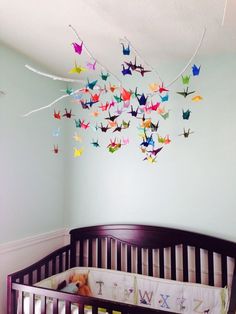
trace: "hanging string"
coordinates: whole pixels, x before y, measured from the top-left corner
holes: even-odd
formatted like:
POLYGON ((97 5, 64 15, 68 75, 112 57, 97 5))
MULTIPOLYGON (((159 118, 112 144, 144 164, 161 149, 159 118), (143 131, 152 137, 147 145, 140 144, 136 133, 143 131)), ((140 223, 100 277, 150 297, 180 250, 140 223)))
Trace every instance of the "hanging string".
POLYGON ((186 65, 181 72, 177 75, 175 79, 174 79, 169 83, 165 86, 167 87, 171 86, 174 82, 176 82, 179 78, 186 70, 192 62, 195 57, 197 54, 200 48, 204 38, 206 31, 206 27, 205 27, 202 34, 201 38, 196 49, 194 53, 186 65))
POLYGON ((227 4, 228 0, 225 0, 225 2, 223 14, 221 26, 224 26, 225 16, 226 16, 227 4))
POLYGON ((129 39, 125 36, 124 38, 128 43, 131 47, 132 49, 135 53, 140 59, 142 62, 143 60, 143 63, 147 65, 152 71, 153 72, 157 75, 160 81, 163 82, 163 81, 160 76, 158 72, 149 64, 146 62, 134 46, 129 39))
POLYGON ((71 25, 69 25, 69 26, 73 31, 78 39, 82 42, 83 42, 83 45, 84 49, 90 58, 94 60, 98 65, 112 76, 120 83, 121 86, 122 84, 121 80, 106 67, 98 60, 97 60, 86 46, 84 43, 84 42, 78 34, 78 33, 75 28, 71 25))
POLYGON ((68 82, 79 83, 83 83, 86 81, 82 80, 71 79, 69 78, 59 77, 55 75, 42 72, 26 64, 25 67, 31 71, 39 75, 50 78, 54 80, 58 80, 68 82))

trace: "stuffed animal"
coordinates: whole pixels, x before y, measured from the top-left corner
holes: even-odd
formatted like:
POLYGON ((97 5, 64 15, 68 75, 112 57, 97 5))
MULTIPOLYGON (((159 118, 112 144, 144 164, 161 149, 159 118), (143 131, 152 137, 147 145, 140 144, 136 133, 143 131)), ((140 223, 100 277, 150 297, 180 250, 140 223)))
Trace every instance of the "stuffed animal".
POLYGON ((75 274, 71 276, 70 275, 69 281, 70 283, 74 283, 78 287, 78 291, 77 294, 85 296, 92 296, 92 294, 90 288, 88 284, 88 274, 75 274))

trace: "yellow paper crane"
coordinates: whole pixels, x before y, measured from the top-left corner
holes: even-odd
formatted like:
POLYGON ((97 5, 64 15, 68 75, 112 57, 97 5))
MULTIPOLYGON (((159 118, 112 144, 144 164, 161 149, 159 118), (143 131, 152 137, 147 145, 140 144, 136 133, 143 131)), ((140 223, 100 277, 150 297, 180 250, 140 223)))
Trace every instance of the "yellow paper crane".
POLYGON ((75 158, 81 156, 83 152, 83 148, 79 149, 74 147, 74 156, 75 158))
POLYGON ((70 70, 69 73, 71 74, 75 73, 80 74, 82 72, 86 71, 86 69, 82 67, 77 65, 76 60, 75 63, 75 67, 70 70))

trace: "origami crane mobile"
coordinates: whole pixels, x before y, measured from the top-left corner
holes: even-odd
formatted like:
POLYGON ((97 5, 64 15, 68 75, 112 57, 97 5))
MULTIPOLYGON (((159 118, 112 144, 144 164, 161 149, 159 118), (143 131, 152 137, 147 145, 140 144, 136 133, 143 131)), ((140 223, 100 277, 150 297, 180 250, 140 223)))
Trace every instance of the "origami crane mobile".
POLYGON ((74 50, 74 51, 80 55, 81 55, 83 46, 83 42, 80 43, 82 44, 74 43, 76 42, 72 43, 74 50))
POLYGON ((150 127, 152 132, 157 132, 157 131, 159 127, 159 122, 158 120, 157 124, 154 124, 152 121, 150 127))
MULTIPOLYGON (((150 163, 156 163, 156 160, 157 156, 153 157, 150 153, 150 155, 148 155, 142 160, 145 161, 146 160, 150 163)), ((141 303, 142 303, 146 304, 144 303, 145 301, 147 305, 147 303, 146 300, 142 299, 141 303)))
POLYGON ((188 85, 190 80, 190 75, 188 76, 189 75, 185 76, 182 76, 182 83, 188 85))
POLYGON ((101 72, 101 76, 100 74, 102 80, 106 81, 108 79, 109 75, 109 73, 103 74, 105 73, 101 72))
POLYGON ((59 150, 58 145, 54 145, 53 149, 53 153, 56 154, 60 153, 59 152, 59 150))
POLYGON ((86 66, 87 68, 87 69, 95 71, 96 69, 96 65, 97 61, 95 59, 94 63, 87 62, 86 66))
POLYGON ((74 147, 73 150, 74 148, 74 157, 76 158, 81 156, 83 152, 83 148, 77 149, 79 148, 74 147))
POLYGON ((123 43, 121 43, 122 47, 123 56, 124 55, 130 55, 130 47, 129 44, 126 48, 123 43))
POLYGON ((131 106, 131 111, 127 113, 130 113, 133 117, 137 117, 139 109, 139 108, 138 106, 136 110, 134 110, 132 104, 131 106))
POLYGON ((193 76, 198 76, 200 74, 200 70, 201 66, 198 67, 194 64, 192 67, 192 72, 193 76))
POLYGON ((110 140, 110 143, 107 147, 109 151, 109 152, 113 153, 117 151, 117 150, 121 148, 121 142, 116 142, 116 138, 113 142, 113 140, 110 140))
POLYGON ((113 121, 114 122, 119 116, 120 115, 115 115, 111 116, 110 112, 109 113, 108 111, 109 117, 104 118, 107 120, 113 121))
POLYGON ((190 134, 191 134, 195 133, 189 129, 187 130, 184 129, 182 134, 179 134, 179 136, 185 136, 183 137, 188 138, 190 134))
POLYGON ((204 98, 202 96, 198 95, 194 97, 193 96, 192 101, 197 102, 202 100, 204 98))
POLYGON ((82 142, 82 139, 80 135, 76 133, 74 133, 73 139, 77 142, 82 142))
POLYGON ((99 80, 95 80, 91 82, 88 80, 88 82, 86 86, 88 88, 92 90, 93 90, 96 85, 98 81, 99 80))
POLYGON ((123 63, 122 65, 122 71, 121 71, 124 76, 127 75, 132 75, 132 73, 130 69, 130 67, 126 68, 125 67, 123 63))
POLYGON ((60 121, 61 118, 60 111, 56 112, 54 109, 54 117, 55 119, 59 119, 60 121))
POLYGON ((106 133, 110 128, 107 124, 107 126, 103 126, 102 122, 101 125, 101 127, 98 127, 102 130, 101 131, 106 133))
POLYGON ((97 148, 98 147, 100 147, 99 142, 98 144, 98 140, 96 141, 93 140, 91 143, 93 146, 97 148))
POLYGON ((58 127, 57 129, 53 130, 52 136, 53 135, 54 137, 58 137, 60 134, 60 128, 58 127))
POLYGON ((73 116, 75 115, 72 114, 72 110, 68 111, 67 110, 65 107, 65 114, 64 112, 63 117, 65 117, 69 119, 73 116))
POLYGON ((144 70, 144 67, 140 64, 141 65, 137 65, 136 61, 136 57, 135 56, 135 60, 133 64, 132 61, 128 62, 125 62, 126 65, 130 68, 131 68, 132 71, 134 71, 138 69, 139 70, 144 70))
POLYGON ((80 74, 82 72, 83 72, 87 70, 81 66, 78 66, 75 60, 75 64, 74 68, 73 68, 68 72, 71 74, 75 73, 80 74))
MULTIPOLYGON (((88 53, 90 60, 83 65, 78 65, 75 59, 74 66, 68 73, 80 74, 88 70, 92 71, 96 71, 99 66, 103 70, 98 73, 97 79, 89 80, 88 78, 83 87, 75 91, 71 88, 67 86, 62 97, 69 97, 74 99, 74 103, 79 104, 79 110, 86 109, 91 121, 88 121, 77 117, 74 119, 75 127, 85 130, 91 128, 96 132, 100 129, 104 134, 109 130, 113 133, 121 134, 122 140, 118 139, 110 139, 110 143, 107 146, 108 151, 113 153, 129 143, 129 138, 122 137, 124 131, 127 136, 129 131, 125 131, 130 127, 130 120, 125 117, 131 115, 133 120, 140 121, 137 126, 139 131, 140 141, 139 147, 144 155, 143 160, 153 164, 163 147, 171 142, 169 135, 163 136, 159 135, 160 123, 152 117, 159 115, 165 120, 169 118, 170 109, 166 110, 164 103, 169 101, 169 87, 172 83, 165 85, 159 75, 159 82, 154 82, 146 86, 152 92, 138 91, 138 86, 132 91, 129 86, 124 86, 121 81, 107 69, 100 64, 89 52, 83 43, 83 41, 77 36, 82 43, 72 42, 75 54, 81 55, 83 50, 88 53), (111 78, 117 78, 120 84, 111 84, 111 78), (156 147, 155 142, 159 143, 161 147, 156 147), (94 119, 97 119, 97 124, 94 123, 94 119), (100 86, 98 79, 104 87, 100 86), (99 124, 98 122, 98 116, 100 119, 99 124)), ((150 72, 155 72, 140 56, 134 48, 135 55, 133 59, 123 60, 121 72, 123 76, 128 76, 130 81, 136 72, 146 79, 146 74, 150 72), (141 60, 141 63, 136 61, 138 56, 141 60)), ((189 91, 189 84, 191 78, 191 83, 196 79, 192 77, 199 76, 201 66, 192 65, 192 73, 185 75, 184 71, 176 78, 180 78, 185 88, 177 93, 185 98, 190 95, 196 92, 193 90, 189 91)), ((71 109, 66 109, 62 115, 59 111, 54 110, 53 117, 59 121, 63 117, 70 119, 74 116, 71 109)), ((123 56, 129 56, 131 52, 130 49, 131 44, 126 45, 121 43, 123 56)), ((83 154, 83 148, 73 147, 75 159, 83 154)), ((189 121, 191 109, 182 110, 182 118, 189 121)), ((184 128, 183 133, 178 135, 188 138, 193 131, 184 128)), ((82 138, 78 133, 74 133, 73 138, 75 142, 82 142, 82 138)), ((89 144, 96 148, 100 147, 99 141, 92 139, 89 144)), ((194 102, 202 100, 202 96, 196 95, 190 99, 194 102)), ((53 136, 59 136, 60 127, 53 131, 53 136)), ((58 154, 59 150, 58 145, 54 145, 53 153, 58 154)))
POLYGON ((182 111, 182 115, 183 119, 188 120, 190 116, 191 111, 189 109, 185 111, 183 109, 182 111))
POLYGON ((188 86, 186 89, 185 88, 183 92, 177 92, 177 94, 181 95, 185 98, 189 95, 195 93, 195 91, 188 92, 188 86))

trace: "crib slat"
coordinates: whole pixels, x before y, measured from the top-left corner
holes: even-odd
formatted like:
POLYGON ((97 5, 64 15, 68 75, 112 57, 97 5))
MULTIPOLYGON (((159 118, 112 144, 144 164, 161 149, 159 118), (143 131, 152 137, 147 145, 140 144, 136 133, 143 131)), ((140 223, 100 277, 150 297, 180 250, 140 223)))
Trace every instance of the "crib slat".
POLYGON ((30 307, 29 312, 31 314, 35 314, 35 294, 31 293, 30 292, 30 296, 29 307, 30 307))
POLYGON ((84 258, 83 260, 84 254, 84 244, 83 240, 80 240, 79 245, 79 253, 80 251, 79 256, 79 266, 84 266, 84 258))
POLYGON ((121 270, 121 242, 119 241, 117 241, 117 270, 121 270))
POLYGON ((177 246, 173 245, 171 247, 171 278, 172 280, 176 280, 176 247, 177 246))
POLYGON ((45 278, 49 277, 49 262, 48 262, 46 263, 45 264, 45 278))
POLYGON ((97 241, 97 267, 100 268, 102 267, 102 247, 101 240, 102 242, 101 238, 98 238, 97 241))
POLYGON ((61 252, 59 255, 59 272, 62 272, 63 270, 63 255, 61 252))
POLYGON ((149 276, 153 276, 153 251, 150 247, 148 250, 148 274, 149 276))
POLYGON ((37 282, 40 281, 41 281, 41 269, 40 265, 37 269, 37 282))
POLYGON ((54 297, 53 302, 53 314, 58 314, 58 299, 55 299, 54 297))
POLYGON ((92 256, 92 239, 89 239, 88 242, 88 266, 90 267, 94 266, 92 264, 93 261, 92 256))
POLYGON ((23 314, 24 312, 23 296, 23 292, 21 291, 19 291, 18 302, 17 310, 18 308, 17 314, 23 314))
POLYGON ((164 248, 160 248, 159 251, 159 260, 160 274, 160 278, 164 278, 164 248))
POLYGON ((66 271, 69 267, 69 252, 67 249, 65 257, 65 265, 66 271))
MULTIPOLYGON (((32 270, 29 274, 28 281, 29 279, 29 285, 32 285, 33 281, 33 279, 32 270)), ((46 273, 46 270, 45 271, 46 273)))
MULTIPOLYGON (((71 314, 71 302, 70 301, 66 301, 65 304, 65 314, 71 314)), ((79 313, 81 313, 80 309, 79 308, 79 313)))
POLYGON ((195 247, 195 267, 196 283, 201 283, 201 264, 200 249, 199 247, 195 247))
POLYGON ((227 284, 227 278, 228 274, 227 267, 227 257, 225 255, 221 255, 221 267, 222 281, 222 285, 220 286, 225 287, 227 284))
POLYGON ((97 306, 93 306, 92 309, 92 314, 98 314, 98 307, 97 306))
POLYGON ((107 237, 107 268, 110 269, 111 269, 111 238, 109 237, 107 237))
POLYGON ((208 283, 210 286, 214 286, 214 268, 213 255, 213 251, 208 251, 208 283))
MULTIPOLYGON (((85 313, 84 308, 84 304, 79 304, 79 314, 84 314, 85 313)), ((71 313, 70 311, 69 313, 71 313)))
POLYGON ((139 246, 137 249, 137 268, 138 274, 142 274, 142 250, 139 246))
POLYGON ((52 262, 52 275, 56 274, 56 257, 53 257, 52 262))
POLYGON ((188 247, 187 245, 183 245, 183 280, 184 282, 188 282, 188 276, 189 278, 188 273, 188 247))
POLYGON ((41 296, 41 314, 45 314, 46 312, 46 297, 45 296, 41 296))
POLYGON ((127 245, 127 272, 131 272, 131 245, 127 245))

